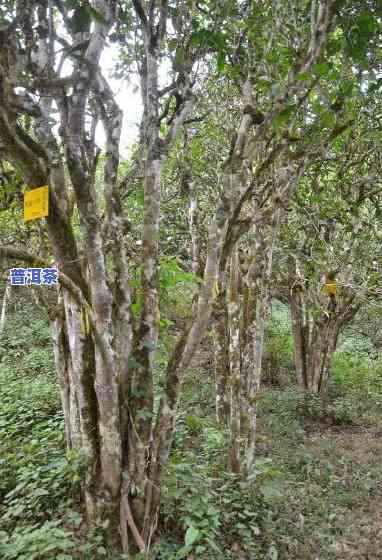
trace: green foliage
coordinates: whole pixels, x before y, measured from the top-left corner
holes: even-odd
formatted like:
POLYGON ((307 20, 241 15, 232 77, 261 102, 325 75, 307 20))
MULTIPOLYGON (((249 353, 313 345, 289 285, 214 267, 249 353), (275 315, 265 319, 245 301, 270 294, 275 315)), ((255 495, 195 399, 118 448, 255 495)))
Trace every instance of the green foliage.
POLYGON ((85 542, 79 543, 76 532, 83 531, 83 516, 80 512, 81 482, 83 478, 83 460, 75 451, 65 451, 64 426, 53 365, 52 350, 47 322, 40 317, 37 309, 29 304, 17 307, 8 317, 6 331, 1 341, 0 388, 0 557, 6 560, 73 560, 79 557, 83 560, 101 560, 105 558, 116 558, 105 548, 102 528, 88 535, 85 542))
POLYGON ((360 424, 371 426, 380 422, 382 406, 382 363, 380 359, 373 361, 364 355, 346 351, 341 351, 336 354, 333 361, 332 376, 333 383, 331 390, 335 398, 333 403, 334 415, 338 422, 360 424))
MULTIPOLYGON (((165 257, 160 261, 158 276, 158 286, 160 310, 168 311, 168 306, 170 305, 177 309, 178 312, 185 312, 189 309, 189 305, 193 291, 192 288, 196 281, 195 275, 184 270, 176 258, 170 257, 165 257), (185 294, 185 288, 191 288, 186 296, 185 294)), ((140 285, 141 270, 137 268, 134 272, 135 276, 132 282, 133 286, 137 289, 136 298, 132 306, 133 313, 138 317, 141 310, 141 297, 138 289, 140 285)), ((171 321, 164 316, 160 318, 160 326, 165 328, 171 325, 171 321)))
POLYGON ((66 560, 72 560, 73 556, 65 553, 71 550, 75 545, 68 532, 59 527, 59 522, 47 521, 39 527, 35 525, 24 528, 16 528, 11 538, 4 532, 0 532, 0 549, 1 557, 5 560, 41 560, 45 559, 66 560))
MULTIPOLYGON (((16 362, 18 365, 18 372, 20 376, 27 375, 33 377, 40 374, 50 375, 54 375, 54 366, 49 327, 46 320, 36 307, 29 304, 25 304, 15 313, 10 310, 6 323, 6 328, 1 337, 0 344, 0 362, 3 368, 12 368, 16 362)), ((18 385, 19 390, 23 391, 24 383, 18 385)), ((47 385, 54 391, 51 385, 47 385)))
POLYGON ((216 506, 217 494, 211 487, 211 479, 206 464, 198 464, 196 456, 192 453, 185 454, 174 454, 170 464, 165 493, 165 502, 164 516, 167 524, 176 524, 183 529, 185 536, 184 546, 177 551, 175 558, 183 558, 198 547, 198 553, 210 551, 211 554, 215 553, 222 554, 218 545, 218 532, 220 524, 219 511, 216 506))
POLYGON ((47 323, 38 315, 38 310, 28 305, 8 317, 5 332, 1 342, 0 385, 0 486, 0 525, 2 529, 0 554, 3 559, 19 558, 24 560, 71 558, 70 551, 75 545, 70 533, 62 528, 57 518, 65 515, 66 510, 71 509, 79 490, 79 483, 81 475, 81 459, 72 453, 65 454, 62 414, 59 410, 58 388, 56 384, 53 369, 52 351, 47 323))
POLYGON ((176 286, 179 284, 188 284, 196 282, 195 276, 191 273, 185 272, 180 265, 176 258, 171 257, 167 257, 162 260, 160 264, 159 273, 159 285, 165 294, 167 290, 176 286))

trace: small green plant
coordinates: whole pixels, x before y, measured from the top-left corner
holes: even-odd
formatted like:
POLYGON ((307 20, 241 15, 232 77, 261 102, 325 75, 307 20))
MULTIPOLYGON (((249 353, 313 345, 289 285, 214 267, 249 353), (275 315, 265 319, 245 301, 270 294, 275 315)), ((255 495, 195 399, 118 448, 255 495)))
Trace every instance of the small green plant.
POLYGON ((216 494, 211 487, 211 482, 205 469, 196 463, 194 455, 188 454, 187 461, 174 454, 170 468, 166 486, 165 501, 165 518, 168 525, 176 523, 184 531, 184 545, 177 550, 174 559, 179 560, 186 557, 192 551, 200 555, 213 552, 218 559, 222 553, 218 543, 218 531, 220 526, 219 511, 216 505, 216 494))

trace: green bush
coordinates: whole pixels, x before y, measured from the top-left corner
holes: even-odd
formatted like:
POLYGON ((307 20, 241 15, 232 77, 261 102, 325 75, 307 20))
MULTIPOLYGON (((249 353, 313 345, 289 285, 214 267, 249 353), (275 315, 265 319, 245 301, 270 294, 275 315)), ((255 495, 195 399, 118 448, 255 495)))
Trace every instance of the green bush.
POLYGON ((339 423, 362 423, 367 425, 371 425, 379 422, 381 417, 382 405, 382 360, 374 361, 366 357, 340 351, 335 354, 333 362, 330 392, 334 398, 332 407, 334 416, 339 423))
POLYGON ((75 546, 70 534, 66 531, 59 527, 59 522, 47 521, 40 526, 36 525, 23 528, 16 528, 10 538, 4 531, 0 532, 0 549, 1 557, 5 560, 43 560, 47 559, 62 560, 72 560, 74 556, 65 553, 75 546))
MULTIPOLYGON (((67 454, 65 449, 63 420, 53 366, 52 353, 48 327, 42 319, 27 322, 24 308, 18 316, 9 318, 6 334, 1 340, 0 387, 0 524, 2 531, 0 537, 0 557, 6 560, 16 559, 67 560, 73 558, 70 552, 74 546, 74 540, 70 532, 61 527, 79 494, 82 463, 80 458, 73 453, 67 454)), ((66 525, 71 523, 68 518, 66 525)))

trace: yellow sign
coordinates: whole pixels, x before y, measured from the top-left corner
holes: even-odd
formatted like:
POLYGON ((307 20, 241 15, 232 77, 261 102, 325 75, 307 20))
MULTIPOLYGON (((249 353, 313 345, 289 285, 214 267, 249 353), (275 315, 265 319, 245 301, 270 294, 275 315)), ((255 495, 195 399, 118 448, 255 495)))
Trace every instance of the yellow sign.
POLYGON ((336 295, 337 287, 336 283, 332 283, 334 282, 330 283, 325 283, 325 290, 327 294, 332 295, 336 295))
POLYGON ((24 193, 24 220, 26 221, 41 218, 47 216, 49 211, 49 186, 43 186, 38 188, 28 191, 24 193))

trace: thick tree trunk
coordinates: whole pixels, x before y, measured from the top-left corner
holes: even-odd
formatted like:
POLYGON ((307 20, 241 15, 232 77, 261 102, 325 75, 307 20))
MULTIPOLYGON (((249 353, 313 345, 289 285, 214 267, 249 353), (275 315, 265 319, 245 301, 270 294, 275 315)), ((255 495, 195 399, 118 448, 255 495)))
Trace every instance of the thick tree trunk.
POLYGON ((254 307, 254 316, 247 327, 247 342, 244 349, 243 360, 244 377, 246 378, 246 409, 247 416, 246 420, 247 428, 246 470, 247 474, 251 473, 253 469, 255 461, 255 450, 257 427, 257 401, 260 389, 261 377, 262 359, 264 347, 264 336, 269 304, 266 295, 262 293, 256 299, 253 303, 254 307))
POLYGON ((193 274, 198 274, 199 268, 199 246, 198 223, 198 202, 196 190, 194 181, 191 180, 189 183, 189 212, 188 216, 190 233, 191 241, 191 265, 193 274))
POLYGON ((241 416, 242 394, 242 378, 240 334, 240 275, 238 251, 236 247, 230 261, 230 272, 229 289, 228 308, 229 330, 230 339, 229 348, 230 376, 229 380, 230 392, 230 467, 233 473, 239 474, 241 470, 240 437, 241 437, 241 416))
POLYGON ((327 385, 333 356, 336 349, 338 337, 343 325, 343 318, 340 310, 336 312, 330 310, 322 319, 315 319, 307 303, 301 290, 293 289, 290 294, 290 301, 292 321, 292 331, 294 350, 294 361, 298 388, 303 391, 315 394, 325 393, 327 385))
POLYGON ((296 371, 297 383, 298 389, 304 392, 307 388, 307 333, 308 326, 305 323, 305 314, 302 305, 302 301, 299 293, 295 291, 290 299, 292 327, 292 334, 294 342, 293 347, 295 372, 296 371))
POLYGON ((86 320, 85 312, 69 294, 64 294, 65 315, 69 349, 71 358, 71 369, 73 384, 69 389, 77 397, 79 421, 81 433, 81 449, 86 462, 85 479, 85 485, 84 489, 89 523, 94 525, 101 516, 98 500, 100 481, 100 464, 99 457, 100 451, 97 398, 95 391, 95 353, 93 341, 86 320))
POLYGON ((307 359, 307 390, 314 394, 321 394, 325 392, 327 383, 329 376, 332 358, 336 348, 338 336, 340 328, 338 318, 332 317, 328 319, 326 324, 314 325, 313 331, 314 335, 312 338, 307 359))
POLYGON ((64 310, 62 300, 58 307, 58 311, 55 316, 50 322, 53 344, 53 351, 60 392, 61 402, 64 415, 66 442, 68 448, 81 449, 82 445, 78 403, 74 379, 69 345, 64 314, 64 310))
POLYGON ((214 351, 215 389, 215 401, 216 419, 218 423, 223 424, 228 420, 230 407, 229 402, 228 386, 230 371, 229 348, 229 332, 225 281, 221 280, 219 288, 219 292, 215 301, 213 311, 213 317, 214 325, 213 329, 214 351))
MULTIPOLYGON (((255 239, 252 256, 252 261, 249 267, 246 280, 248 293, 247 310, 245 314, 247 323, 246 328, 246 342, 243 353, 244 376, 246 380, 247 420, 247 428, 248 432, 246 454, 246 470, 247 476, 252 473, 255 463, 255 450, 257 430, 257 402, 260 389, 265 330, 269 313, 270 301, 270 282, 273 264, 273 256, 279 233, 281 209, 274 209, 272 221, 269 226, 264 225, 256 228, 254 233, 255 239)), ((256 204, 253 211, 257 211, 256 204)))

